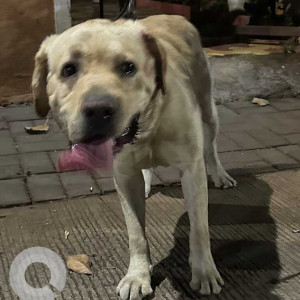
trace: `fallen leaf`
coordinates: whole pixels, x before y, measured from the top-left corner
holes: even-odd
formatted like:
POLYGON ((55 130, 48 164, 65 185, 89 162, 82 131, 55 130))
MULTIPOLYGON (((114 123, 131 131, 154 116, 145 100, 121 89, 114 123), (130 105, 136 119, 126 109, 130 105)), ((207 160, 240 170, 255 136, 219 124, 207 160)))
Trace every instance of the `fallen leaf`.
POLYGON ((79 274, 93 275, 92 271, 91 270, 91 263, 89 257, 85 254, 81 254, 77 255, 69 256, 67 259, 67 268, 79 274))
POLYGON ((64 233, 65 235, 65 239, 68 239, 68 237, 70 234, 70 232, 69 231, 65 231, 64 233))
POLYGON ((270 104, 270 102, 268 100, 260 98, 253 98, 252 103, 257 104, 260 106, 265 106, 270 104))
POLYGON ((25 127, 25 131, 30 134, 44 134, 48 132, 50 127, 49 128, 48 123, 49 119, 47 119, 44 125, 41 125, 29 127, 25 127))

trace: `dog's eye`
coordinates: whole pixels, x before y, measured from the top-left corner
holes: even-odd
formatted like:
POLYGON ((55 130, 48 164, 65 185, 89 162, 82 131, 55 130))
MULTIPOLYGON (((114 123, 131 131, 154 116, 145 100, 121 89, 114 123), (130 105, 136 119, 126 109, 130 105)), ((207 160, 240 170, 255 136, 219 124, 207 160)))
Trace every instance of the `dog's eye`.
POLYGON ((78 71, 78 69, 76 65, 74 64, 68 63, 70 64, 67 64, 63 67, 61 75, 66 78, 71 76, 77 73, 78 71))
POLYGON ((135 67, 134 63, 130 62, 124 62, 120 64, 118 70, 119 68, 120 73, 123 75, 127 76, 131 76, 135 74, 137 70, 136 65, 135 67))

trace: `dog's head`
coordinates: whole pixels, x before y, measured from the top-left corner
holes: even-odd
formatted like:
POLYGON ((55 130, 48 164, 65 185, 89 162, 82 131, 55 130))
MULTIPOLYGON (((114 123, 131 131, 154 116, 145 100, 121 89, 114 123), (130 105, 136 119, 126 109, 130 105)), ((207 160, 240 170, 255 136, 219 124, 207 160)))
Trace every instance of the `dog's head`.
POLYGON ((54 111, 72 143, 87 143, 97 141, 101 142, 113 138, 124 137, 129 131, 133 139, 137 129, 137 119, 149 102, 153 100, 158 92, 164 93, 164 56, 162 50, 155 39, 144 31, 139 22, 127 21, 119 21, 115 22, 95 20, 84 23, 70 29, 61 34, 48 37, 42 44, 35 58, 35 68, 32 81, 32 88, 37 112, 41 117, 45 117, 50 109, 54 111))

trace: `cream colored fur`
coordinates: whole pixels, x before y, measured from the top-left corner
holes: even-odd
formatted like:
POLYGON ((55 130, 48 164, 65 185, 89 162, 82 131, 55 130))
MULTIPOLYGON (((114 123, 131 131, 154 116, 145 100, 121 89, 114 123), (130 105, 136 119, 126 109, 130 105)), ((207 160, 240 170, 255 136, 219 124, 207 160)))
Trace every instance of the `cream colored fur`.
POLYGON ((151 293, 151 264, 148 244, 145 234, 145 198, 150 192, 152 171, 148 169, 158 166, 175 166, 181 170, 183 191, 191 224, 190 239, 190 263, 192 270, 191 287, 202 294, 219 293, 223 282, 216 267, 211 253, 208 224, 208 203, 206 165, 216 186, 225 188, 235 186, 235 182, 226 172, 219 161, 216 149, 216 136, 218 128, 218 120, 215 105, 211 97, 212 86, 208 62, 202 49, 198 33, 194 27, 181 16, 163 16, 150 17, 136 22, 123 20, 115 22, 97 20, 84 23, 70 29, 59 35, 55 35, 45 40, 36 56, 36 65, 32 84, 37 110, 40 115, 45 116, 51 107, 71 140, 76 141, 83 137, 82 126, 84 120, 80 110, 84 95, 91 93, 109 93, 117 96, 120 102, 116 135, 121 134, 136 113, 140 113, 139 125, 141 132, 135 144, 126 144, 114 160, 114 177, 127 224, 129 239, 130 262, 127 275, 122 279, 117 289, 122 300, 136 300, 151 293), (157 45, 162 65, 165 96, 162 89, 157 90, 156 69, 157 58, 145 45, 144 34, 150 35, 157 45), (119 60, 133 60, 138 67, 138 71, 133 78, 120 78, 114 67, 119 60), (64 64, 69 60, 78 62, 80 72, 73 78, 62 78, 60 74, 64 64))

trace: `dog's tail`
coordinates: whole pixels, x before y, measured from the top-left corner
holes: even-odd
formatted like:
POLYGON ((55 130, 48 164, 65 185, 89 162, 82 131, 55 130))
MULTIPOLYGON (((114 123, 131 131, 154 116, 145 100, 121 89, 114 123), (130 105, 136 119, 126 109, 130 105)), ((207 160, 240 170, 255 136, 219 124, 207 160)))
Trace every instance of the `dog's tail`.
POLYGON ((120 13, 116 19, 114 20, 122 19, 120 18, 131 19, 136 20, 137 19, 136 8, 136 0, 127 0, 124 5, 120 12, 120 13))

